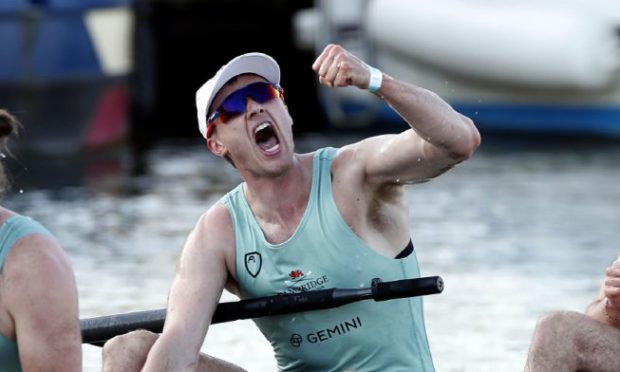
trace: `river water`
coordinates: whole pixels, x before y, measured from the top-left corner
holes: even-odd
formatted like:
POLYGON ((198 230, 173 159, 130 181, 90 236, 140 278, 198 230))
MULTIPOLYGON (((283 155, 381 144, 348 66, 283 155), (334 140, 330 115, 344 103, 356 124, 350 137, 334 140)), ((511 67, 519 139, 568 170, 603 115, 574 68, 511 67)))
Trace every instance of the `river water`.
MULTIPOLYGON (((437 370, 451 372, 522 371, 535 322, 542 314, 557 309, 583 310, 597 292, 604 270, 620 253, 620 143, 497 138, 484 138, 484 143, 473 158, 429 183, 407 186, 413 238, 423 275, 442 275, 446 284, 445 292, 424 299, 429 339, 437 370)), ((233 169, 225 162, 210 155, 203 144, 160 144, 146 154, 146 173, 132 177, 124 151, 112 155, 63 158, 23 156, 13 163, 14 189, 5 202, 8 207, 38 219, 56 234, 72 261, 79 289, 81 318, 165 307, 167 293, 174 274, 175 258, 198 217, 225 192, 240 181, 233 169)), ((268 344, 249 320, 213 325, 202 350, 236 363, 251 371, 275 371, 275 363, 268 344)), ((355 137, 312 135, 298 141, 298 151, 308 151, 321 146, 336 146, 353 141, 355 137)), ((100 348, 84 346, 84 371, 100 371, 101 365, 100 348)), ((223 300, 234 300, 233 295, 225 294, 223 300)))

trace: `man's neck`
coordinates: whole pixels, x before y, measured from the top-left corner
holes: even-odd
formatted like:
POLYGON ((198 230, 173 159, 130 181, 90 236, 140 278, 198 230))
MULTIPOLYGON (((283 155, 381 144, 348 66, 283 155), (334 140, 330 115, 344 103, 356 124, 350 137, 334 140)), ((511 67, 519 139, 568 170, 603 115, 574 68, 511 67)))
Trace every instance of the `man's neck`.
POLYGON ((247 200, 251 207, 254 214, 260 222, 282 224, 286 222, 298 222, 306 208, 312 180, 312 157, 295 155, 293 163, 289 169, 279 176, 267 177, 245 177, 244 192, 247 200))

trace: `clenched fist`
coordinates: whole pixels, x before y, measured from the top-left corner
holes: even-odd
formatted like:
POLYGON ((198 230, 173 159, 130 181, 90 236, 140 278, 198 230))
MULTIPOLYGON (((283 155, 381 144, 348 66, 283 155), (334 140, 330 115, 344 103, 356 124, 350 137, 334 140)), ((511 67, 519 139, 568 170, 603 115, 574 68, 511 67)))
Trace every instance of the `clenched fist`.
POLYGON ((368 88, 370 77, 370 72, 367 64, 339 45, 329 44, 318 57, 312 65, 313 70, 319 74, 319 83, 332 87, 338 87, 355 86, 361 89, 368 88))

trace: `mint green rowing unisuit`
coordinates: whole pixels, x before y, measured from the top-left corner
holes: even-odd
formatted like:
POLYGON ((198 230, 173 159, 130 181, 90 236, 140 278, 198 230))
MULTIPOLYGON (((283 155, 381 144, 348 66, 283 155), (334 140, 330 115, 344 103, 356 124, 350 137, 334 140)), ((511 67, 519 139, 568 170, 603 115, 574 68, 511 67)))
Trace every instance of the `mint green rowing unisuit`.
MULTIPOLYGON (((8 253, 17 241, 23 237, 32 234, 39 233, 51 236, 53 235, 43 226, 29 217, 19 215, 15 215, 7 219, 0 228, 0 273, 4 266, 4 261, 8 253)), ((8 372, 17 372, 22 371, 18 351, 17 343, 0 334, 0 370, 8 372)))
MULTIPOLYGON (((337 209, 332 194, 331 165, 336 152, 335 148, 324 148, 315 153, 313 163, 313 178, 307 208, 293 236, 281 244, 270 244, 265 238, 245 198, 241 184, 221 199, 232 217, 236 242, 236 269, 239 287, 244 298, 332 288, 350 288, 369 287, 372 278, 378 277, 385 281, 420 277, 415 251, 403 259, 388 258, 377 253, 366 245, 348 226, 337 209)), ((434 371, 425 329, 421 297, 381 302, 363 301, 332 309, 261 318, 254 321, 273 347, 280 371, 341 371, 351 369, 359 372, 382 371, 434 371)))

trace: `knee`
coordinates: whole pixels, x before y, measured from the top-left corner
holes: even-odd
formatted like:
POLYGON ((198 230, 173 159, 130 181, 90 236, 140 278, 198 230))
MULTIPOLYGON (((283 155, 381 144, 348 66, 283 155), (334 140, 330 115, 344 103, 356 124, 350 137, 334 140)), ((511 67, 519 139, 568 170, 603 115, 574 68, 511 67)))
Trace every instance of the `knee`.
POLYGON ((545 342, 551 339, 557 341, 561 340, 566 341, 573 341, 577 324, 584 321, 585 315, 576 312, 566 311, 562 311, 560 312, 554 312, 546 315, 539 320, 534 331, 534 341, 541 341, 545 342))

